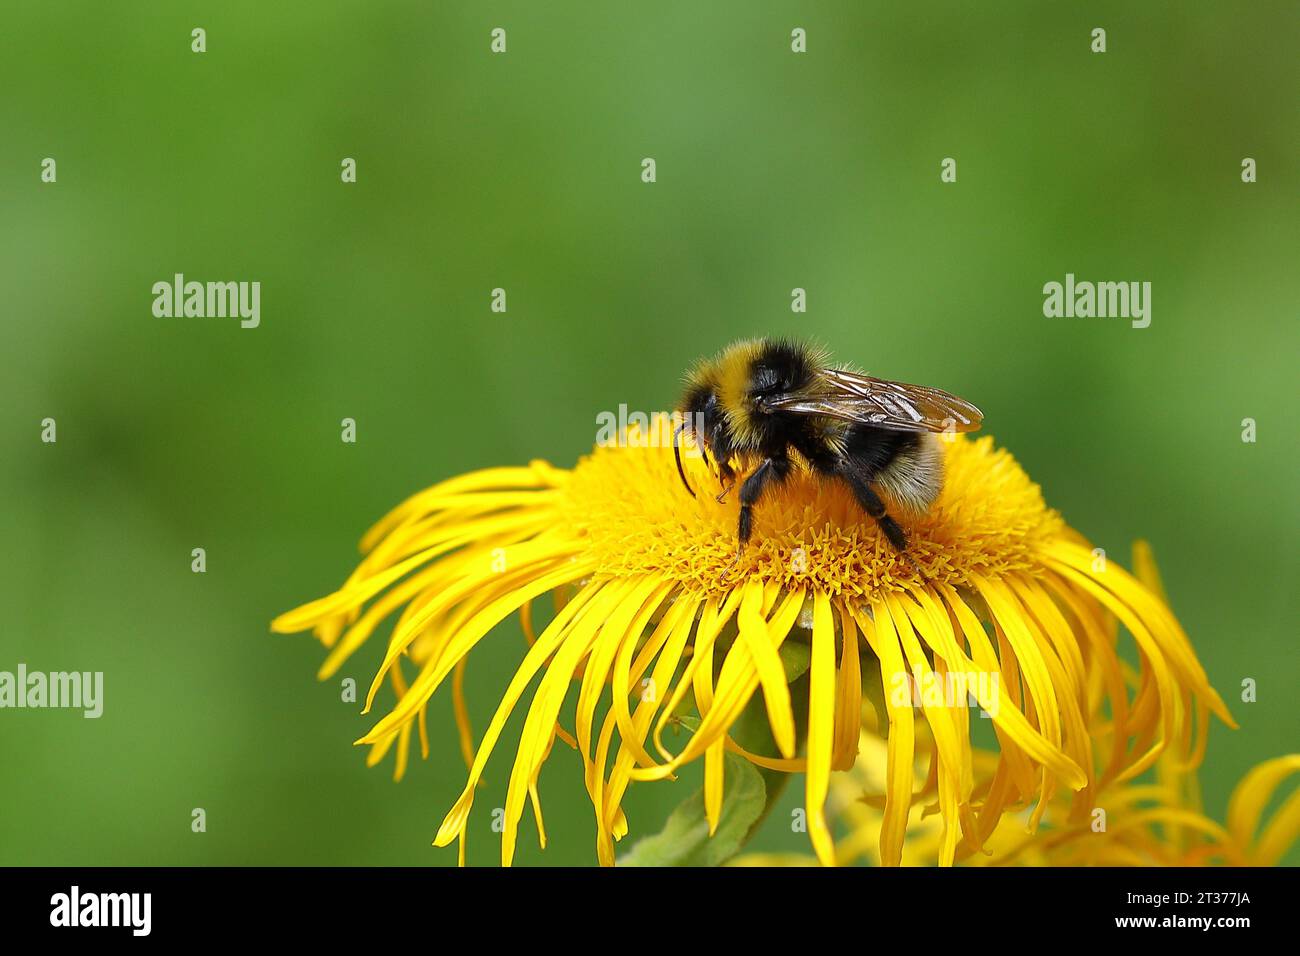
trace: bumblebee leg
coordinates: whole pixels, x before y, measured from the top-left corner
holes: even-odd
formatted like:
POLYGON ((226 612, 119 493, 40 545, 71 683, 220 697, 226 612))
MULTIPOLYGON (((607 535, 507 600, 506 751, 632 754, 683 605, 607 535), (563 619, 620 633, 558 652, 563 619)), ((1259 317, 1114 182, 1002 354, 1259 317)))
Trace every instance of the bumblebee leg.
POLYGON ((907 547, 907 536, 901 526, 888 514, 884 504, 867 479, 852 469, 842 469, 839 474, 849 485, 861 507, 870 517, 874 519, 889 542, 897 551, 905 552, 907 547))
POLYGON ((729 464, 719 461, 719 480, 723 487, 721 492, 714 498, 717 502, 722 503, 735 485, 736 479, 736 474, 729 464))
POLYGON ((746 479, 741 486, 739 498, 741 507, 738 528, 739 552, 748 541, 752 533, 752 510, 764 491, 770 484, 783 482, 789 474, 792 466, 788 458, 774 458, 766 458, 746 479))

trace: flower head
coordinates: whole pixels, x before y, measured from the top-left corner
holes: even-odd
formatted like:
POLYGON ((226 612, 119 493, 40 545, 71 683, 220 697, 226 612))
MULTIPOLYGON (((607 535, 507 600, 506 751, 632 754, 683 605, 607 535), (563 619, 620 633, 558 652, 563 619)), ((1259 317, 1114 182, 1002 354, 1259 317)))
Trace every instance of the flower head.
MULTIPOLYGON (((945 487, 930 511, 908 522, 908 555, 895 552, 844 487, 802 472, 761 499, 750 546, 736 557, 737 502, 689 496, 679 483, 671 445, 632 428, 616 446, 598 448, 568 472, 542 463, 462 475, 416 494, 380 521, 362 540, 363 560, 341 589, 276 619, 276 631, 312 629, 330 650, 320 674, 328 677, 393 613, 397 621, 366 701, 367 711, 387 678, 398 700, 362 739, 378 758, 397 744, 399 771, 431 695, 451 678, 470 776, 434 842, 463 841, 477 783, 509 717, 538 673, 507 791, 501 860, 510 863, 525 802, 530 802, 543 835, 537 777, 557 737, 580 752, 595 819, 599 860, 614 863, 614 843, 629 831, 621 800, 632 782, 665 779, 690 761, 704 760, 706 816, 716 828, 726 785, 723 756, 729 750, 769 770, 804 773, 808 827, 817 858, 831 864, 836 856, 824 810, 832 771, 852 768, 858 753, 864 698, 879 701, 886 758, 879 840, 882 862, 901 863, 916 791, 914 772, 922 741, 934 741, 929 780, 937 797, 940 863, 952 863, 960 846, 982 849, 1005 812, 1032 804, 1031 826, 1065 793, 1074 814, 1086 814, 1102 789, 1142 773, 1165 754, 1193 763, 1202 749, 1208 711, 1232 722, 1163 599, 1072 532, 1011 456, 987 439, 945 442, 945 487), (518 610, 530 645, 481 739, 473 743, 458 685, 467 657, 493 627, 518 610), (770 754, 746 750, 730 733, 749 700, 762 698, 773 742, 770 754), (996 768, 987 782, 977 775, 971 723, 989 715, 997 743, 996 768), (688 710, 698 717, 695 731, 676 752, 665 745, 664 728, 688 710), (553 594, 555 612, 537 634, 533 601, 553 594), (1135 641, 1136 669, 1122 658, 1116 621, 1135 641), (1088 714, 1105 713, 1104 748, 1090 731, 1088 714), (561 706, 576 692, 573 729, 560 726, 561 706), (400 669, 403 656, 419 669, 409 682, 400 669)), ((691 484, 706 488, 710 473, 694 460, 691 484)))

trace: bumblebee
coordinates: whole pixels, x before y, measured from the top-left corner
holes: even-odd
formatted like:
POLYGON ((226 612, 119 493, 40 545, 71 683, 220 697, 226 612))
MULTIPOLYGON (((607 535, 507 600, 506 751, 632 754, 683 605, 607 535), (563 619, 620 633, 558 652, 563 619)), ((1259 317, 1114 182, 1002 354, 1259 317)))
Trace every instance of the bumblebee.
POLYGON ((739 493, 738 555, 752 535, 753 511, 766 490, 785 481, 800 461, 818 475, 846 483, 864 512, 874 520, 892 546, 902 553, 907 549, 907 534, 883 502, 881 492, 906 512, 923 514, 939 495, 943 481, 942 458, 935 433, 976 431, 983 415, 974 405, 942 390, 879 379, 850 370, 830 367, 828 355, 818 349, 786 339, 756 339, 737 342, 689 371, 682 403, 684 418, 673 435, 678 472, 688 491, 694 496, 681 462, 680 441, 684 435, 695 441, 722 484, 721 502, 741 478, 739 493))

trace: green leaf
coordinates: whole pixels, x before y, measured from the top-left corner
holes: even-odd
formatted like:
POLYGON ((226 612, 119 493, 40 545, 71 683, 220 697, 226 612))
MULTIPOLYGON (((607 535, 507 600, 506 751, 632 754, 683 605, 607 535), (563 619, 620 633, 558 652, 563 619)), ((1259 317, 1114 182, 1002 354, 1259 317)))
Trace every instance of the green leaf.
POLYGON ((811 648, 809 644, 786 639, 777 650, 784 669, 787 684, 792 684, 809 669, 811 660, 811 648))
POLYGON ((674 810, 660 833, 639 840, 626 855, 618 860, 618 866, 656 867, 677 866, 717 866, 734 856, 743 846, 755 824, 763 814, 767 802, 766 787, 762 777, 754 766, 741 757, 727 752, 725 756, 725 779, 724 798, 717 832, 710 838, 704 807, 703 790, 698 791, 674 810))

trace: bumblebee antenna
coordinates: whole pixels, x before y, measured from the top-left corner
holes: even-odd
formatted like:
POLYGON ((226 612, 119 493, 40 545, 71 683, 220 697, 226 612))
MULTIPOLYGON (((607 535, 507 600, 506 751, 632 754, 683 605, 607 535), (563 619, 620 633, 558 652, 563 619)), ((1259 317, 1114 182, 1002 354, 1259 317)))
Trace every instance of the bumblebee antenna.
POLYGON ((679 438, 687 426, 688 422, 684 419, 679 425, 674 433, 673 444, 676 464, 680 479, 685 487, 694 499, 696 496, 687 479, 684 470, 680 454, 680 449, 679 438))

